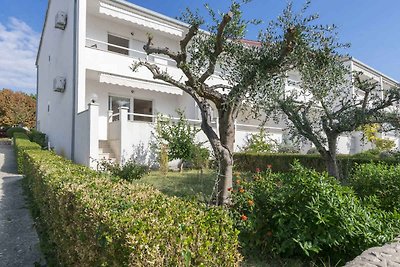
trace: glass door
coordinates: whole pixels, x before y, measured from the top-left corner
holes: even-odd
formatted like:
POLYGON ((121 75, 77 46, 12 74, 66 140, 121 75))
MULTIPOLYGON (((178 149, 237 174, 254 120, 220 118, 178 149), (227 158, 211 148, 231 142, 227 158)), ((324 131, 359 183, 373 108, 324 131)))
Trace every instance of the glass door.
MULTIPOLYGON (((119 113, 119 108, 122 107, 127 107, 128 109, 128 113, 132 112, 131 111, 131 99, 126 97, 110 96, 109 97, 109 110, 112 110, 114 115, 119 113)), ((111 121, 115 121, 119 120, 119 116, 113 116, 113 120, 111 121)))

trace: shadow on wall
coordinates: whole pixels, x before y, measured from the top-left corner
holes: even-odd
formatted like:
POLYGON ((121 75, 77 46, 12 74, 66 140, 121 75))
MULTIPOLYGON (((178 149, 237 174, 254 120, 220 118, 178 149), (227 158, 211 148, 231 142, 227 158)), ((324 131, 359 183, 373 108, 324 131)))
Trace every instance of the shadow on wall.
POLYGON ((158 155, 157 151, 153 147, 151 142, 147 145, 146 145, 142 142, 141 142, 137 145, 133 145, 132 148, 133 153, 130 158, 140 165, 144 165, 148 166, 153 169, 155 169, 159 167, 158 160, 158 155))

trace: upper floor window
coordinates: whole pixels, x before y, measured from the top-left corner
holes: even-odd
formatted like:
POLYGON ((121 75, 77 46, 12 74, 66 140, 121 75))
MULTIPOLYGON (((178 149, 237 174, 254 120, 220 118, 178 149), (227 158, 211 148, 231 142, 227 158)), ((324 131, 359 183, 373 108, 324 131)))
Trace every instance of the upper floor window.
POLYGON ((129 55, 129 39, 127 39, 110 34, 108 34, 108 51, 110 51, 126 55, 129 55), (128 49, 123 49, 126 48, 128 49))

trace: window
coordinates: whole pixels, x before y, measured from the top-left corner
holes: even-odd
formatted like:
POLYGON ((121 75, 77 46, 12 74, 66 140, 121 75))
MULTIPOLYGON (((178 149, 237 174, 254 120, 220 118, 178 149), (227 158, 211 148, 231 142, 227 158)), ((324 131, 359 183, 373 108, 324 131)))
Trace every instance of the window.
MULTIPOLYGON (((152 101, 148 100, 134 99, 134 113, 136 114, 153 115, 153 105, 152 101)), ((152 117, 148 117, 135 115, 134 118, 135 121, 139 121, 152 122, 153 120, 153 118, 152 117)))
MULTIPOLYGON (((131 109, 130 108, 131 99, 129 98, 124 97, 110 96, 109 99, 109 110, 112 110, 114 115, 119 113, 119 108, 122 107, 127 107, 129 108, 128 112, 130 112, 131 109)), ((118 116, 114 116, 112 121, 116 121, 120 119, 119 118, 118 116)))
POLYGON ((108 34, 108 43, 111 45, 108 45, 108 51, 110 51, 126 55, 129 55, 129 40, 124 38, 119 37, 114 35, 108 34), (121 48, 124 47, 128 49, 121 48))

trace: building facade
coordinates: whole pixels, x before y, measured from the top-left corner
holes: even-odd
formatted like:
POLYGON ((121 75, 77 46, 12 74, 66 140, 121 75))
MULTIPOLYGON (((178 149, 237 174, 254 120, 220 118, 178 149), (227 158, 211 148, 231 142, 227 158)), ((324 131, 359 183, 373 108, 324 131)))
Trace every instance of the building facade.
MULTIPOLYGON (((154 80, 150 72, 144 68, 134 72, 130 68, 133 63, 139 60, 147 60, 160 66, 178 80, 183 74, 170 59, 160 56, 147 56, 143 50, 149 33, 153 36, 154 44, 177 50, 179 42, 186 34, 187 25, 181 22, 122 0, 49 0, 47 14, 37 58, 38 92, 37 128, 48 135, 50 144, 56 152, 81 164, 93 166, 93 160, 104 158, 114 158, 121 161, 132 156, 147 158, 155 121, 159 113, 177 118, 177 109, 183 110, 189 122, 195 125, 200 125, 200 113, 195 103, 190 96, 181 90, 162 82, 154 80)), ((259 122, 243 114, 236 121, 236 138, 235 149, 240 150, 249 134, 259 132, 259 122)), ((352 58, 349 63, 352 70, 360 70, 378 81, 383 87, 395 85, 397 82, 352 58)), ((359 132, 339 138, 339 153, 357 153, 366 148, 359 139, 359 132)), ((280 143, 284 139, 285 124, 270 122, 265 127, 271 138, 280 143)), ((207 141, 204 133, 199 133, 197 137, 200 141, 207 141)), ((219 82, 216 76, 209 79, 210 83, 219 82)), ((287 79, 296 81, 298 77, 294 74, 287 79)), ((218 124, 217 116, 214 116, 215 128, 218 124)), ((398 139, 394 136, 389 137, 395 139, 398 146, 398 139)))

